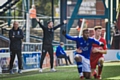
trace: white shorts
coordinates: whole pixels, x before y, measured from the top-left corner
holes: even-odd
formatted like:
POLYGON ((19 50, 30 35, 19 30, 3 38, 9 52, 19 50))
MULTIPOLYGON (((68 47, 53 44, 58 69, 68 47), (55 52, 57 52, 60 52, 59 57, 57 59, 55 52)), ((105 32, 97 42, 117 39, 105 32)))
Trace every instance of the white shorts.
POLYGON ((80 56, 82 59, 82 72, 91 72, 90 61, 90 60, 81 55, 77 54, 74 56, 80 56))

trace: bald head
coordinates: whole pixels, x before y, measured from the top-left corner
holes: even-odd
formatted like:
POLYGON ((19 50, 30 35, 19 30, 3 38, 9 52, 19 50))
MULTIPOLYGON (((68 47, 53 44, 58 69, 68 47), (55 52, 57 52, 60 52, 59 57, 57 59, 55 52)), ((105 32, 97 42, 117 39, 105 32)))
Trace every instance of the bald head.
POLYGON ((32 8, 35 8, 35 5, 32 5, 32 8))
POLYGON ((13 24, 14 29, 17 30, 19 25, 17 21, 16 20, 13 24))
POLYGON ((13 25, 18 24, 18 22, 16 21, 14 21, 13 25))

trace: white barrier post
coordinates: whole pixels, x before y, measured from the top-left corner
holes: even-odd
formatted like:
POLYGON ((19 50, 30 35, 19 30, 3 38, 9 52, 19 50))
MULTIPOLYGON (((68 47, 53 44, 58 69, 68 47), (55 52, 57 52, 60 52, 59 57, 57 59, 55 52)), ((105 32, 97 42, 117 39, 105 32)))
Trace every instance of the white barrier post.
POLYGON ((79 31, 79 38, 82 34, 82 31, 84 26, 85 20, 84 18, 81 25, 80 33, 79 31))
POLYGON ((25 14, 27 15, 26 28, 26 42, 30 42, 30 24, 29 13, 25 14))

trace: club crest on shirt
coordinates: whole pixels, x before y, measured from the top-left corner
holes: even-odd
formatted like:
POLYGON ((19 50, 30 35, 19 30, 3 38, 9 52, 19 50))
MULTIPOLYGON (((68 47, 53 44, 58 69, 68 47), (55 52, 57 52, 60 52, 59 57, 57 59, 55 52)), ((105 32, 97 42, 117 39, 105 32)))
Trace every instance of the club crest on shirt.
POLYGON ((52 28, 52 33, 54 31, 52 28))
POLYGON ((48 29, 48 31, 53 32, 55 30, 51 29, 48 29))
POLYGON ((86 43, 87 47, 89 44, 90 43, 86 43))
POLYGON ((81 46, 83 43, 80 43, 81 46))

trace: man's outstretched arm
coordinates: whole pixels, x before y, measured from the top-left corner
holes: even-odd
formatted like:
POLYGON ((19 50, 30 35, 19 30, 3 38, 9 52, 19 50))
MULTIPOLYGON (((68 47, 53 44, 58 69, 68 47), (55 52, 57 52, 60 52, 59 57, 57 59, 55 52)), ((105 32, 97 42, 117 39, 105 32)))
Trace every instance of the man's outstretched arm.
POLYGON ((68 22, 66 20, 65 21, 64 19, 63 23, 58 25, 53 28, 55 30, 68 22))
POLYGON ((68 34, 66 34, 66 30, 63 30, 62 33, 67 39, 75 41, 77 40, 77 37, 73 37, 68 34))
POLYGON ((91 39, 92 41, 92 43, 94 43, 98 45, 103 47, 104 45, 105 44, 95 39, 91 39))
POLYGON ((40 21, 37 17, 36 19, 40 27, 43 29, 45 28, 40 22, 40 21))
POLYGON ((107 54, 107 47, 105 39, 104 42, 103 40, 104 46, 102 46, 103 48, 103 50, 100 50, 96 48, 93 49, 93 53, 97 53, 98 52, 102 54, 107 54))

